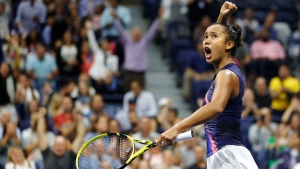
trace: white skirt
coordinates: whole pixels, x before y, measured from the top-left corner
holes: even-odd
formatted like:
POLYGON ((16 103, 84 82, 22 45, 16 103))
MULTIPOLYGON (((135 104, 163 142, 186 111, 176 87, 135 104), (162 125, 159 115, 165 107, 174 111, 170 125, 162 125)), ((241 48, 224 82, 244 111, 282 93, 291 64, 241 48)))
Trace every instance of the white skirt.
POLYGON ((258 168, 249 150, 242 146, 228 145, 227 145, 209 157, 207 159, 207 169, 258 169, 258 168))

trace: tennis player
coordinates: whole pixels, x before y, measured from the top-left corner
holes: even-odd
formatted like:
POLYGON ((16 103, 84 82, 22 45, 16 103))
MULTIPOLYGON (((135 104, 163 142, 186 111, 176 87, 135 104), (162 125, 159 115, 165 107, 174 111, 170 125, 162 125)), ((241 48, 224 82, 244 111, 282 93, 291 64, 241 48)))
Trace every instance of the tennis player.
POLYGON ((243 107, 244 83, 242 75, 239 69, 234 62, 234 56, 238 47, 242 45, 241 40, 241 27, 237 25, 230 26, 226 25, 228 16, 235 12, 237 8, 234 3, 225 2, 221 8, 219 17, 217 23, 207 28, 204 37, 203 46, 207 62, 214 65, 216 74, 206 95, 202 107, 196 111, 190 116, 184 119, 165 132, 161 134, 158 142, 160 146, 169 146, 174 144, 174 138, 180 133, 188 129, 201 124, 204 124, 206 134, 207 146, 207 165, 208 169, 256 169, 258 168, 249 150, 245 148, 242 138, 240 127, 241 125, 240 121, 243 107))

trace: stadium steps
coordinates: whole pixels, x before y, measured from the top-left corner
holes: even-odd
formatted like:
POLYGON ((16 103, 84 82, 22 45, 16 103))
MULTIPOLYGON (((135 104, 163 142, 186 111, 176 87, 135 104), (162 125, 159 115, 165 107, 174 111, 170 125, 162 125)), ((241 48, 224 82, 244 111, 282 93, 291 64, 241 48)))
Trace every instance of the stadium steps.
MULTIPOLYGON (((149 54, 148 58, 149 64, 148 72, 146 74, 146 90, 151 91, 155 96, 157 100, 164 97, 170 97, 173 101, 172 106, 178 109, 180 117, 186 117, 191 114, 190 106, 184 102, 181 91, 180 89, 176 88, 175 77, 173 73, 170 73, 168 67, 165 62, 161 57, 160 49, 156 45, 152 44, 149 47, 149 54)), ((142 7, 137 5, 125 5, 131 10, 132 16, 132 21, 131 28, 137 26, 141 28, 144 34, 147 31, 148 27, 151 23, 150 23, 142 18, 142 7)))

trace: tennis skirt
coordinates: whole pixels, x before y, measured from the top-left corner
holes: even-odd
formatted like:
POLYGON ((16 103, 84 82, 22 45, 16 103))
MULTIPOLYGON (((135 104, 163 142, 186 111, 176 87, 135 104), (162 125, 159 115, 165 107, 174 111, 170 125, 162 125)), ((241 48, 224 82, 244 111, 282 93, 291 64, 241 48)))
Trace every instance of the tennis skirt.
POLYGON ((258 168, 249 150, 242 146, 228 145, 227 145, 209 157, 207 159, 207 169, 258 169, 258 168))

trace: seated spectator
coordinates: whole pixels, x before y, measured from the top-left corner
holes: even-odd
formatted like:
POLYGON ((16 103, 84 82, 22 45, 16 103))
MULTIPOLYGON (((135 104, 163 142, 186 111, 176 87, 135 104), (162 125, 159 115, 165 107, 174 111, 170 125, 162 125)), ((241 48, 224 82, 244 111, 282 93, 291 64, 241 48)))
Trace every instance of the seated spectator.
POLYGON ((193 35, 193 39, 195 43, 197 43, 201 41, 201 45, 203 40, 204 34, 207 28, 211 25, 212 25, 212 22, 210 17, 208 16, 203 16, 200 21, 196 28, 195 29, 193 35))
POLYGON ((76 46, 73 41, 72 37, 72 33, 70 31, 66 31, 63 36, 63 42, 60 48, 57 49, 56 54, 57 58, 56 60, 58 67, 60 76, 73 77, 78 77, 80 72, 80 68, 79 66, 81 63, 81 58, 79 58, 78 50, 76 46))
POLYGON ((112 71, 108 71, 106 76, 102 83, 98 83, 96 86, 96 89, 97 93, 104 95, 105 94, 124 94, 123 86, 121 85, 116 77, 114 77, 114 75, 112 71))
POLYGON ((136 103, 137 104, 136 111, 137 114, 140 118, 144 116, 153 117, 155 117, 157 113, 157 106, 154 95, 150 92, 143 90, 142 85, 137 81, 133 81, 131 84, 131 91, 126 93, 123 100, 123 108, 124 110, 128 110, 128 103, 129 99, 136 97, 137 100, 136 103))
POLYGON ((196 163, 186 168, 189 169, 206 169, 207 165, 205 159, 206 154, 205 152, 205 148, 199 145, 197 145, 194 147, 194 151, 196 159, 196 163))
POLYGON ((266 107, 270 107, 272 99, 271 101, 271 99, 269 90, 267 84, 266 79, 263 77, 258 77, 257 79, 256 77, 254 88, 255 102, 258 108, 266 107))
POLYGON ((163 151, 163 155, 162 162, 163 160, 162 164, 156 166, 155 169, 180 169, 180 167, 175 165, 174 162, 174 155, 172 151, 173 150, 167 149, 163 151))
POLYGON ((120 131, 120 125, 118 121, 114 119, 111 119, 109 122, 108 133, 119 133, 120 131))
POLYGON ((254 12, 252 8, 246 8, 244 12, 245 16, 245 18, 240 20, 241 25, 239 26, 243 26, 245 30, 245 34, 244 32, 245 37, 245 41, 249 43, 251 43, 254 39, 255 33, 256 31, 259 27, 259 23, 254 17, 254 12))
MULTIPOLYGON (((153 140, 157 138, 159 138, 159 133, 158 133, 151 131, 151 119, 148 117, 142 117, 139 121, 139 131, 133 134, 132 133, 132 137, 137 139, 144 140, 153 140)), ((135 144, 135 145, 137 149, 141 149, 145 145, 138 143, 135 144)))
MULTIPOLYGON (((12 122, 11 119, 10 113, 4 110, 3 109, 0 113, 0 140, 2 140, 4 135, 5 135, 6 129, 5 129, 8 124, 12 122)), ((16 131, 16 133, 18 138, 21 139, 21 131, 17 126, 16 131)))
POLYGON ((21 141, 19 137, 18 139, 17 132, 17 128, 15 124, 11 122, 10 122, 5 126, 4 131, 2 137, 2 139, 0 141, 0 164, 5 164, 5 163, 7 160, 8 150, 10 146, 21 146, 21 141))
POLYGON ((8 39, 7 43, 6 43, 2 46, 3 48, 4 59, 9 62, 13 69, 24 70, 25 68, 26 54, 27 56, 28 50, 25 41, 23 37, 21 38, 19 34, 14 30, 12 30, 9 38, 8 39))
POLYGON ((54 92, 52 88, 50 83, 48 82, 47 81, 44 85, 43 89, 39 92, 41 92, 41 101, 40 99, 41 105, 46 106, 46 105, 48 106, 50 102, 51 96, 52 96, 54 92))
POLYGON ((97 116, 95 120, 92 123, 90 131, 86 134, 84 138, 85 142, 98 135, 105 133, 107 133, 109 129, 108 126, 109 128, 110 119, 108 115, 104 114, 97 116))
POLYGON ((17 90, 15 94, 15 103, 22 104, 32 102, 30 101, 35 100, 39 101, 40 99, 40 95, 38 91, 32 87, 31 79, 25 74, 20 74, 18 78, 18 81, 16 85, 17 86, 17 90))
POLYGON ((261 39, 254 41, 251 45, 251 53, 254 66, 254 69, 258 70, 256 71, 257 75, 266 77, 267 79, 268 80, 273 77, 277 75, 273 73, 277 71, 280 64, 284 60, 286 56, 283 47, 278 41, 270 39, 270 32, 266 29, 262 29, 259 33, 259 38, 261 39), (268 70, 273 70, 271 71, 268 70))
POLYGON ((34 79, 34 81, 33 86, 38 89, 42 89, 42 88, 46 81, 51 81, 51 85, 53 86, 56 84, 52 80, 58 73, 57 64, 56 66, 55 58, 53 58, 50 54, 46 53, 46 50, 44 45, 40 43, 36 45, 36 54, 35 54, 29 58, 28 59, 26 66, 28 75, 34 79))
POLYGON ((23 33, 22 38, 24 38, 26 43, 28 52, 29 54, 33 54, 36 53, 36 45, 41 42, 43 42, 42 39, 42 38, 38 32, 36 31, 38 30, 34 30, 30 31, 28 34, 24 34, 23 33))
POLYGON ((180 121, 181 121, 181 118, 178 117, 178 112, 176 108, 171 108, 172 101, 170 100, 172 99, 167 99, 167 102, 161 106, 160 112, 157 117, 158 124, 159 122, 161 129, 162 127, 162 131, 165 131, 169 129, 173 126, 180 121))
POLYGON ((91 51, 90 50, 89 43, 86 41, 85 40, 82 44, 81 49, 81 58, 82 62, 81 67, 81 73, 84 74, 88 75, 90 69, 93 64, 95 58, 94 57, 94 53, 91 51))
POLYGON ((90 47, 90 49, 94 55, 94 60, 92 65, 89 70, 89 74, 93 80, 99 83, 102 83, 103 79, 105 79, 106 76, 108 71, 111 71, 116 75, 118 71, 118 56, 114 55, 109 52, 109 43, 106 39, 102 39, 101 42, 101 49, 99 46, 96 40, 94 32, 92 29, 92 23, 88 21, 85 24, 86 29, 88 30, 87 34, 90 47))
POLYGON ((188 102, 191 98, 191 88, 192 80, 210 80, 213 78, 214 74, 214 69, 213 65, 206 62, 206 57, 205 59, 204 51, 202 43, 202 41, 198 41, 197 44, 197 48, 198 54, 196 55, 193 54, 192 59, 190 59, 189 65, 185 71, 183 81, 183 93, 184 97, 188 102))
POLYGON ((20 120, 19 125, 22 130, 29 128, 31 124, 30 123, 31 119, 31 115, 38 114, 39 108, 39 102, 36 100, 32 100, 32 101, 27 104, 28 105, 21 106, 21 108, 18 113, 19 113, 19 118, 20 120))
POLYGON ((116 29, 120 35, 120 37, 124 45, 125 52, 124 67, 125 72, 124 75, 124 85, 125 91, 130 91, 130 86, 132 81, 138 81, 143 88, 145 87, 145 73, 148 67, 148 46, 151 41, 154 37, 159 25, 163 12, 164 11, 160 10, 159 11, 157 18, 152 24, 147 32, 143 37, 141 29, 137 27, 133 29, 130 36, 125 32, 124 25, 122 21, 122 16, 116 11, 111 11, 111 15, 113 18, 113 24, 116 29))
POLYGON ((6 110, 11 113, 11 119, 13 122, 17 122, 17 114, 14 104, 13 106, 15 91, 15 81, 11 73, 12 72, 10 67, 8 63, 6 62, 2 62, 0 68, 0 109, 2 109, 6 110))
POLYGON ((28 1, 23 1, 19 4, 15 21, 17 23, 18 29, 21 33, 21 34, 30 32, 32 30, 36 30, 41 31, 41 27, 44 22, 45 22, 46 14, 46 9, 43 3, 44 2, 42 2, 38 0, 30 0, 28 1))
POLYGON ((45 119, 42 117, 43 118, 39 118, 38 123, 37 131, 38 141, 38 146, 42 153, 44 164, 44 169, 68 169, 73 167, 75 159, 76 159, 76 155, 78 152, 82 143, 85 130, 80 119, 79 121, 76 125, 76 137, 71 146, 71 150, 68 150, 67 145, 66 139, 62 136, 56 136, 55 138, 53 147, 50 148, 49 142, 46 133, 45 119))
POLYGON ((13 146, 8 149, 8 159, 6 164, 5 165, 5 169, 36 169, 36 167, 33 161, 28 161, 30 160, 26 159, 23 153, 23 152, 20 147, 16 146, 13 146))
POLYGON ((90 122, 92 122, 99 116, 103 114, 107 114, 104 109, 104 103, 103 99, 101 95, 95 94, 97 95, 93 95, 92 98, 90 106, 90 111, 86 114, 84 116, 85 120, 84 123, 85 121, 85 125, 87 128, 90 124, 90 122))
POLYGON ((248 137, 251 144, 251 146, 255 154, 254 153, 254 158, 258 164, 259 167, 263 167, 264 168, 266 164, 265 162, 260 159, 265 159, 266 155, 267 147, 269 141, 272 136, 275 136, 275 134, 277 130, 277 124, 271 121, 272 120, 271 111, 269 108, 263 107, 265 108, 260 109, 260 117, 258 117, 256 123, 251 125, 249 129, 249 135, 248 137))
POLYGON ((0 2, 0 35, 1 37, 5 37, 9 35, 9 16, 10 12, 9 5, 6 6, 5 2, 0 2))
POLYGON ((65 96, 62 100, 60 108, 53 117, 53 123, 58 133, 65 137, 72 139, 74 135, 75 134, 74 132, 76 129, 76 125, 75 121, 76 117, 76 114, 73 102, 71 98, 67 96, 65 96))
POLYGON ((70 82, 66 82, 62 87, 60 90, 60 91, 53 93, 53 95, 51 97, 48 109, 49 109, 49 113, 51 116, 55 114, 59 108, 62 100, 64 96, 70 96, 73 90, 73 88, 70 82))
POLYGON ((296 163, 300 162, 300 156, 299 152, 300 144, 300 140, 299 133, 294 133, 290 138, 288 143, 289 147, 290 148, 288 148, 279 154, 279 159, 280 161, 277 167, 280 168, 293 168, 296 163))
POLYGON ((89 93, 89 89, 90 87, 87 82, 83 81, 80 81, 78 85, 78 94, 77 98, 75 102, 75 105, 78 110, 84 114, 85 114, 90 110, 91 96, 89 93))
POLYGON ((245 35, 245 27, 243 26, 243 22, 238 18, 237 17, 237 13, 234 13, 229 16, 227 21, 227 25, 231 26, 235 24, 239 25, 240 26, 242 31, 241 32, 241 38, 244 39, 245 35))
POLYGON ((279 66, 278 76, 273 78, 270 82, 269 88, 270 92, 270 95, 272 99, 271 107, 273 110, 272 109, 272 114, 278 116, 282 116, 283 113, 289 105, 291 99, 293 95, 299 92, 299 80, 291 76, 291 73, 288 65, 284 65, 279 66))
MULTIPOLYGON (((32 114, 30 118, 30 127, 25 130, 22 131, 22 145, 27 156, 31 156, 33 161, 34 161, 38 169, 42 169, 44 168, 43 159, 41 151, 38 146, 39 144, 37 133, 37 126, 38 120, 40 116, 45 117, 43 116, 47 113, 45 108, 40 108, 38 113, 32 114)), ((53 146, 55 137, 54 133, 47 131, 47 128, 45 128, 46 130, 46 136, 50 146, 51 147, 53 146)))
POLYGON ((185 140, 183 144, 175 149, 174 162, 179 165, 181 163, 183 164, 182 168, 187 168, 189 166, 193 165, 196 161, 196 157, 194 151, 194 147, 197 145, 199 145, 198 138, 196 137, 193 138, 188 140, 185 140))
POLYGON ((246 88, 244 94, 244 100, 243 105, 244 103, 244 108, 242 113, 242 117, 253 116, 259 117, 260 115, 259 110, 255 102, 255 97, 252 89, 248 88, 246 88))

